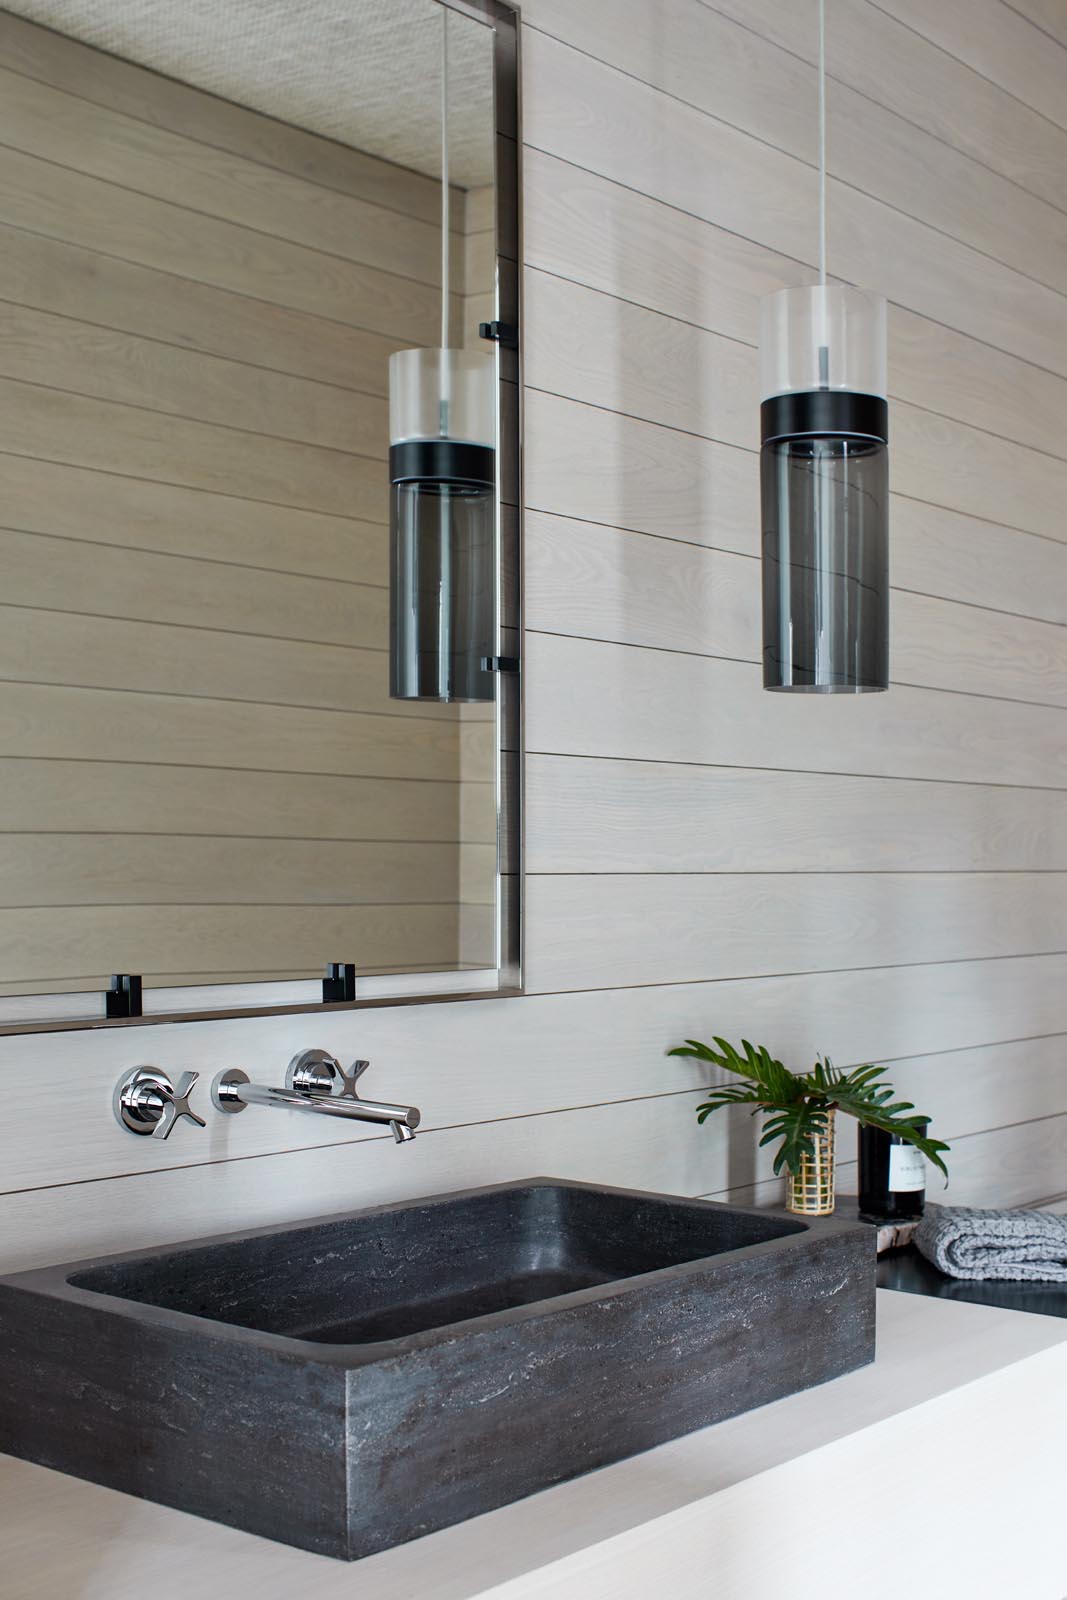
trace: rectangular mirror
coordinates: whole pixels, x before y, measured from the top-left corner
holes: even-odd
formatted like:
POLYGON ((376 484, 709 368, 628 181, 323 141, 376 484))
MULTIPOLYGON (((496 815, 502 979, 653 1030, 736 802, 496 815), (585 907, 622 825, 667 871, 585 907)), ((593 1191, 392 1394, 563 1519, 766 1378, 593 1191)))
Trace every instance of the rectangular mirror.
POLYGON ((0 13, 0 573, 0 1031, 513 990, 519 981, 514 754, 518 747, 518 320, 516 19, 498 0, 316 0, 302 6, 247 0, 193 10, 158 0, 21 0, 0 13))

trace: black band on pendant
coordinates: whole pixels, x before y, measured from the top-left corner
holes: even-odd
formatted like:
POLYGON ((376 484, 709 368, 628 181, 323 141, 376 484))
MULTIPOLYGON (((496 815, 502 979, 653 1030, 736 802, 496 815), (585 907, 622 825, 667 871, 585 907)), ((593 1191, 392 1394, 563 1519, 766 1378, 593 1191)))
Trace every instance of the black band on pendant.
POLYGON ((839 390, 816 390, 777 395, 761 403, 761 438, 763 445, 778 439, 813 436, 861 437, 888 442, 888 406, 886 400, 877 395, 839 390))
POLYGON ((468 483, 474 485, 492 486, 495 480, 495 451, 487 446, 442 439, 408 441, 391 446, 389 454, 390 479, 394 484, 409 481, 468 483))

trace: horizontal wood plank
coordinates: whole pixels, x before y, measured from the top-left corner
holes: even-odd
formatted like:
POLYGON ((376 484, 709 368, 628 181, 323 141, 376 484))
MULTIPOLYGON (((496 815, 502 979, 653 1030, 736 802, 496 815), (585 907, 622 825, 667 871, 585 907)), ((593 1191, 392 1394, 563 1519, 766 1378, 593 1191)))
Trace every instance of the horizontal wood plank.
POLYGON ((1033 24, 1058 42, 1067 47, 1067 18, 1061 0, 1013 0, 1013 9, 1028 18, 1033 24))
POLYGON ((12 605, 254 635, 268 639, 286 639, 386 649, 388 644, 388 590, 377 585, 240 567, 182 556, 125 550, 77 541, 0 530, 0 561, 6 576, 4 602, 12 605))
POLYGON ((95 760, 373 777, 456 778, 462 741, 473 761, 480 750, 487 771, 492 747, 492 724, 461 724, 439 718, 401 717, 153 694, 9 683, 0 699, 0 749, 5 755, 44 758, 87 756, 95 760))
POLYGON ((0 303, 0 376, 199 421, 384 460, 388 452, 387 402, 381 396, 388 364, 383 356, 376 394, 354 393, 326 385, 100 327, 84 321, 0 303))
MULTIPOLYGON (((747 449, 759 449, 759 366, 757 349, 553 277, 527 273, 527 303, 532 326, 552 327, 556 337, 542 341, 528 363, 527 380, 535 388, 747 449)), ((1067 539, 1061 508, 1067 495, 1067 462, 990 435, 899 401, 892 406, 893 485, 900 493, 1062 540, 1067 539)))
MULTIPOLYGON (((366 1011, 317 1017, 312 1040, 345 1058, 370 1056, 376 1095, 421 1106, 424 1129, 409 1150, 419 1165, 398 1164, 390 1140, 350 1142, 350 1129, 281 1117, 212 1118, 208 1134, 181 1128, 165 1146, 118 1140, 112 1125, 93 1110, 108 1100, 116 1074, 113 1035, 89 1032, 0 1041, 0 1053, 18 1060, 39 1086, 34 1102, 18 1091, 17 1073, 0 1073, 0 1102, 11 1136, 4 1185, 14 1189, 113 1175, 119 1180, 88 1193, 61 1187, 35 1199, 58 1208, 22 1230, 19 1210, 4 1208, 2 1235, 9 1243, 5 1266, 191 1237, 213 1225, 189 1208, 198 1194, 207 1207, 224 1206, 235 1228, 351 1205, 353 1183, 365 1205, 458 1186, 527 1176, 533 1171, 691 1193, 723 1190, 755 1173, 753 1124, 716 1119, 699 1129, 692 1111, 695 1091, 706 1082, 698 1063, 668 1058, 664 1051, 687 1036, 759 1034, 787 1061, 828 1051, 840 1065, 1015 1039, 1064 1027, 1067 957, 1041 957, 1028 962, 998 961, 635 989, 611 994, 612 1027, 604 1028, 604 996, 593 993, 366 1011), (29 1122, 53 1108, 53 1137, 46 1145, 33 1138, 29 1122), (600 1099, 627 1102, 616 1114, 601 1107, 553 1115, 600 1099), (583 1040, 581 1072, 574 1069, 573 1039, 583 1040), (509 1071, 486 1072, 485 1060, 508 1061, 509 1071), (166 1167, 186 1170, 174 1193, 166 1167), (225 1159, 275 1154, 278 1162, 225 1159), (251 1190, 241 1187, 253 1167, 259 1171, 251 1190), (203 1162, 221 1161, 207 1182, 203 1162), (306 1189, 288 1175, 307 1171, 306 1189)), ((280 1081, 289 1057, 310 1042, 307 1016, 155 1027, 151 1034, 153 1058, 174 1070, 200 1069, 197 1097, 215 1073, 239 1055, 263 1082, 280 1081)), ((1045 1057, 1040 1045, 1033 1056, 1037 1074, 1045 1057)), ((1017 1067, 1026 1048, 1003 1058, 1017 1067)))
MULTIPOLYGON (((683 652, 757 662, 762 659, 761 566, 755 558, 531 512, 527 519, 526 620, 531 628, 683 652)), ((894 594, 891 609, 891 670, 893 682, 1067 707, 1067 629, 906 592, 894 594)), ((1067 547, 1057 546, 1067 576, 1067 547)))
MULTIPOLYGON (((279 239, 423 284, 440 285, 440 226, 303 180, 262 165, 53 88, 0 65, 0 139, 7 147, 171 206, 176 213, 217 219, 252 230, 264 240, 279 239)), ((462 245, 455 239, 457 282, 462 284, 462 245)))
MULTIPOLYGON (((803 1061, 827 1050, 840 1066, 980 1045, 1064 1030, 1067 957, 1038 957, 1028 963, 1007 960, 898 968, 613 990, 610 1027, 604 1027, 604 994, 531 995, 520 1000, 485 1000, 476 1006, 434 1005, 326 1014, 314 1019, 313 1040, 345 1060, 362 1053, 373 1061, 374 1094, 421 1107, 428 1138, 415 1139, 413 1150, 435 1146, 429 1132, 458 1123, 481 1126, 485 1151, 509 1125, 520 1130, 526 1117, 613 1099, 673 1099, 669 1136, 660 1147, 645 1138, 649 1158, 672 1160, 675 1141, 686 1145, 688 1191, 725 1187, 730 1175, 716 1153, 720 1131, 711 1123, 699 1131, 685 1096, 708 1082, 700 1063, 665 1055, 682 1038, 759 1034, 786 1061, 803 1061), (485 1072, 485 1061, 509 1062, 508 1072, 485 1072), (573 1064, 575 1038, 582 1039, 581 1071, 573 1064)), ((86 1033, 0 1039, 0 1054, 33 1076, 44 1099, 29 1102, 16 1074, 0 1069, 0 1109, 12 1134, 6 1182, 13 1188, 141 1171, 348 1141, 351 1131, 307 1118, 214 1118, 210 1141, 167 1139, 165 1148, 116 1140, 114 1126, 90 1110, 108 1099, 115 1079, 114 1035, 86 1033), (54 1139, 45 1145, 18 1134, 26 1119, 65 1105, 70 1115, 53 1117, 54 1139)), ((310 1040, 306 1015, 155 1026, 149 1040, 160 1061, 180 1060, 209 1080, 228 1060, 247 1065, 265 1082, 281 1082, 287 1060, 310 1040)), ((746 1117, 730 1131, 737 1166, 752 1171, 752 1127, 746 1117)), ((364 1204, 377 1203, 372 1172, 359 1181, 364 1204)), ((557 1173, 551 1149, 541 1149, 542 1171, 557 1173)), ((538 1170, 532 1155, 503 1176, 538 1170)), ((647 1187, 673 1187, 646 1167, 647 1187)))
MULTIPOLYGON (((890 8, 868 4, 868 0, 838 0, 826 42, 828 73, 1007 177, 1024 188, 1067 210, 1067 168, 1063 130, 1021 100, 936 46, 916 30, 889 14, 890 8)), ((816 58, 817 36, 805 7, 779 4, 777 0, 716 0, 714 8, 813 64, 816 58)), ((1060 9, 1060 0, 1024 0, 1028 6, 1040 5, 1048 12, 1060 9)))
POLYGON ((373 951, 380 966, 454 965, 458 933, 458 911, 455 904, 319 905, 302 902, 288 905, 171 904, 66 906, 60 912, 47 906, 0 910, 0 974, 5 982, 31 988, 36 979, 102 979, 98 986, 106 989, 110 972, 140 972, 155 982, 196 970, 217 974, 233 967, 237 958, 253 972, 283 973, 324 967, 332 951, 373 951))
POLYGON ((1061 879, 1051 873, 973 874, 897 873, 763 874, 748 871, 736 874, 652 874, 527 876, 526 985, 533 992, 609 987, 863 966, 981 959, 1067 951, 1067 903, 1061 879))
POLYGON ((309 445, 274 439, 233 427, 225 428, 0 378, 0 435, 11 453, 259 501, 375 521, 385 521, 389 487, 384 462, 309 445))
MULTIPOLYGON (((0 907, 67 910, 101 907, 101 929, 88 925, 85 942, 98 949, 112 913, 119 907, 152 907, 166 923, 172 907, 269 906, 273 907, 433 905, 489 902, 495 867, 495 848, 472 843, 462 846, 467 893, 460 895, 460 852, 454 841, 437 842, 324 841, 314 838, 175 837, 164 834, 127 835, 117 815, 112 833, 0 833, 0 907)), ((289 910, 282 910, 277 920, 287 922, 289 910)), ((304 825, 314 826, 313 814, 304 825)))
MULTIPOLYGON (((810 270, 799 262, 579 167, 532 149, 525 160, 525 234, 528 265, 754 346, 758 343, 759 303, 762 295, 810 280, 810 270)), ((1063 458, 1066 452, 1058 422, 1067 387, 1064 378, 893 303, 889 308, 889 387, 892 396, 1063 458)), ((683 350, 682 372, 692 370, 692 353, 683 350)))
MULTIPOLYGON (((221 360, 195 369, 203 373, 225 370, 227 360, 381 396, 387 393, 387 359, 406 339, 376 333, 193 280, 14 227, 0 225, 0 298, 16 307, 28 308, 167 343, 180 352, 201 352, 221 360)), ((337 396, 337 407, 356 404, 344 396, 337 396)))
MULTIPOLYGON (((530 509, 752 556, 759 554, 759 497, 757 461, 753 453, 688 433, 538 391, 527 392, 526 500, 530 509)), ((892 579, 900 587, 1060 623, 1066 620, 1063 541, 1038 537, 900 495, 891 495, 892 579)))
POLYGON ((0 17, 0 57, 10 69, 137 120, 287 172, 299 178, 395 209, 429 223, 439 222, 440 200, 438 181, 185 84, 5 12, 0 17))
POLYGON ((378 637, 377 648, 344 646, 163 624, 13 607, 0 607, 0 680, 255 702, 455 721, 454 708, 426 702, 391 700, 385 617, 359 619, 361 595, 381 593, 352 588, 354 622, 363 637, 378 637))
POLYGON ((181 210, 170 204, 4 147, 0 152, 0 222, 274 304, 420 344, 434 342, 439 322, 439 291, 433 286, 258 233, 226 220, 181 210))
POLYGON ((882 9, 942 50, 959 60, 1062 129, 1067 130, 1067 109, 1064 104, 1062 54, 1041 32, 999 0, 945 0, 933 11, 916 0, 883 0, 882 9))
POLYGON ((532 752, 623 757, 647 760, 920 778, 1067 788, 1067 754, 1061 709, 898 687, 878 697, 807 697, 800 716, 794 697, 766 695, 756 665, 532 633, 527 636, 526 746, 532 752))
MULTIPOLYGON (((1062 1181, 1062 1153, 1067 1130, 1067 1116, 1061 1115, 994 1128, 957 1138, 946 1161, 950 1163, 950 1179, 947 1188, 938 1174, 929 1178, 926 1198, 935 1203, 983 1208, 990 1206, 1029 1206, 1048 1195, 1050 1186, 1062 1181)), ((842 1161, 837 1174, 843 1205, 847 1205, 857 1190, 857 1164, 854 1158, 842 1161)))
POLYGON ((526 766, 525 864, 531 873, 851 872, 860 862, 867 871, 1067 871, 1067 795, 1062 792, 817 774, 531 755, 526 766))
POLYGON ((128 550, 142 550, 221 563, 385 586, 388 582, 388 536, 384 524, 252 500, 46 460, 0 453, 0 470, 4 487, 2 521, 6 528, 128 550))
MULTIPOLYGON (((817 95, 815 66, 710 8, 684 0, 663 0, 658 9, 636 8, 621 20, 613 0, 591 0, 577 9, 560 0, 542 0, 527 20, 649 85, 815 167, 818 159, 818 126, 811 106, 817 95), (668 53, 656 47, 665 29, 674 46, 668 53)), ((829 175, 1061 292, 1067 289, 1067 215, 1002 176, 837 79, 829 84, 828 110, 834 133, 828 145, 829 175)), ((978 0, 998 11, 998 0, 978 0)))
POLYGON ((33 760, 0 756, 1 824, 6 831, 109 833, 119 827, 124 834, 199 834, 290 839, 307 837, 310 824, 320 840, 483 840, 493 816, 492 784, 451 780, 411 780, 193 768, 95 760, 33 760))
MULTIPOLYGON (((523 74, 532 92, 526 119, 526 142, 809 264, 816 256, 816 172, 803 162, 534 31, 528 35, 523 74)), ((1067 376, 1067 352, 1062 350, 1062 295, 839 181, 830 181, 835 270, 850 282, 875 283, 897 303, 1067 376)))

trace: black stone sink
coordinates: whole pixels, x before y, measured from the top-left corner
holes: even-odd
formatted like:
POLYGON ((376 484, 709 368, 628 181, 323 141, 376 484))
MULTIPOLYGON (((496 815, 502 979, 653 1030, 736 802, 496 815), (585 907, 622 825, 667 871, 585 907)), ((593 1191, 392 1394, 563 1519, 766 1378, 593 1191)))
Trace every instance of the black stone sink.
POLYGON ((559 1481, 847 1372, 874 1359, 875 1230, 853 1221, 815 1221, 685 1199, 538 1178, 123 1256, 46 1268, 0 1279, 0 1449, 121 1490, 328 1555, 353 1559, 461 1521, 559 1481))

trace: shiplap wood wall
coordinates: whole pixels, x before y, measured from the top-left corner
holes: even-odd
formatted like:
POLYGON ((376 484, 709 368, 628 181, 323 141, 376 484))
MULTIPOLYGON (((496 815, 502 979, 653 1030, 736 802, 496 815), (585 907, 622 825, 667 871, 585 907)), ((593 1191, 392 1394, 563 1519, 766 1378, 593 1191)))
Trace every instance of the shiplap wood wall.
MULTIPOLYGON (((759 295, 810 278, 815 250, 815 0, 526 0, 524 33, 527 985, 523 999, 0 1041, 4 1259, 26 1262, 170 1239, 536 1172, 761 1201, 778 1193, 748 1118, 694 1125, 699 1072, 663 1052, 685 1035, 747 1034, 799 1064, 826 1050, 841 1064, 880 1059, 952 1142, 953 1200, 1021 1204, 1067 1192, 1067 911, 1067 708, 1065 704, 1067 401, 1067 31, 1052 0, 947 0, 933 9, 903 0, 829 0, 831 269, 891 296, 893 687, 886 697, 790 700, 759 688, 755 344, 759 295), (210 1075, 230 1064, 276 1079, 298 1045, 372 1057, 367 1091, 422 1105, 425 1129, 411 1146, 256 1112, 178 1130, 166 1146, 122 1137, 109 1120, 113 1078, 142 1058, 210 1075)), ((843 1129, 843 1182, 853 1152, 843 1129)))
MULTIPOLYGON (((0 536, 0 758, 11 778, 0 793, 0 992, 105 988, 109 971, 138 971, 153 985, 319 976, 325 959, 356 959, 366 971, 456 967, 463 942, 487 964, 495 845, 491 805, 479 830, 460 840, 461 720, 457 710, 388 698, 387 361, 392 349, 439 340, 439 183, 175 84, 9 15, 0 13, 0 472, 4 506, 0 536)), ((487 278, 484 194, 472 219, 455 192, 455 331, 487 278)), ((490 790, 491 738, 467 735, 467 768, 490 790)))

